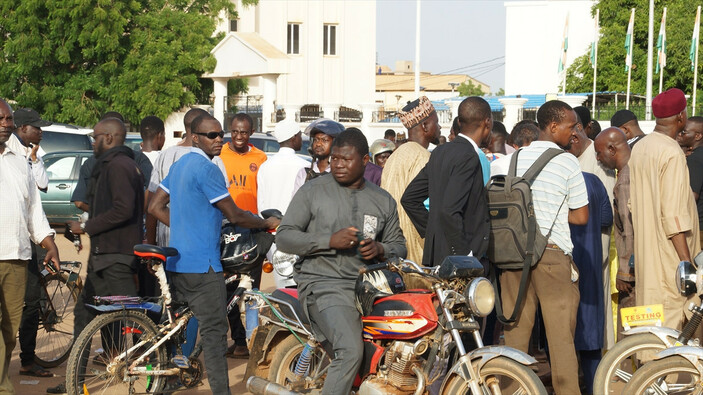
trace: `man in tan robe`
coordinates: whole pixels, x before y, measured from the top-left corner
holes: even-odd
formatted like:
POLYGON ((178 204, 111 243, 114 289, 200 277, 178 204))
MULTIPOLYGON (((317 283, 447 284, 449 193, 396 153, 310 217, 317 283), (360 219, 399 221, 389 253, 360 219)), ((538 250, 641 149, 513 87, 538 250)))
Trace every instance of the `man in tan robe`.
POLYGON ((632 307, 636 305, 634 286, 635 282, 634 269, 630 263, 634 264, 634 233, 632 225, 632 219, 628 204, 630 197, 630 172, 628 163, 632 153, 626 136, 623 131, 616 127, 604 129, 596 138, 594 143, 599 163, 610 169, 617 169, 617 180, 613 189, 614 199, 613 203, 614 209, 614 233, 618 259, 618 267, 616 279, 616 288, 619 293, 618 302, 617 336, 620 341, 623 337, 623 329, 620 317, 620 312, 622 308, 632 307))
POLYGON ((403 124, 408 130, 408 141, 397 148, 386 161, 381 180, 381 187, 390 193, 398 205, 398 213, 400 226, 406 239, 407 253, 407 259, 417 263, 422 263, 424 240, 418 232, 400 203, 401 198, 408 185, 424 167, 430 158, 430 153, 427 149, 430 143, 438 144, 441 128, 439 124, 436 112, 427 97, 423 96, 418 100, 410 103, 401 110, 400 117, 403 124))
POLYGON ((681 90, 673 88, 657 96, 651 104, 656 120, 656 125, 653 132, 640 140, 633 149, 629 163, 631 180, 630 185, 631 192, 630 201, 634 232, 634 244, 637 305, 662 304, 664 309, 664 326, 681 330, 689 301, 695 299, 695 294, 689 298, 679 295, 675 281, 675 272, 679 261, 691 261, 700 248, 698 215, 694 198, 689 182, 689 174, 684 154, 675 139, 677 134, 683 130, 687 122, 686 101, 684 94, 681 90))

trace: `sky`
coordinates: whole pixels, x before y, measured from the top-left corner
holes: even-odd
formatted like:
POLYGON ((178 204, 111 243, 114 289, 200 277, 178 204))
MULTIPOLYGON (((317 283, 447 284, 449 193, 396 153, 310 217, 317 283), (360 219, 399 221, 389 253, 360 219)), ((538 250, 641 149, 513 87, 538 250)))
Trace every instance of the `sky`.
MULTIPOLYGON (((435 73, 466 74, 490 86, 492 93, 504 87, 505 25, 505 12, 504 1, 498 0, 421 0, 421 11, 420 70, 435 73)), ((399 60, 415 61, 415 50, 416 2, 411 0, 377 0, 377 63, 395 69, 395 62, 399 60)))

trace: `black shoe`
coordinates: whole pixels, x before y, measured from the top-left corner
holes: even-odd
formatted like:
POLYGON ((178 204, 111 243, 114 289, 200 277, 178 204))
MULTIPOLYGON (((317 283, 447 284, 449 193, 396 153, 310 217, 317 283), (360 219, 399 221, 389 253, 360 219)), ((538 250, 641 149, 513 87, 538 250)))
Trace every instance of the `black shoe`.
POLYGON ((51 387, 47 388, 46 393, 51 394, 67 395, 67 391, 66 388, 65 383, 62 383, 54 387, 51 387))

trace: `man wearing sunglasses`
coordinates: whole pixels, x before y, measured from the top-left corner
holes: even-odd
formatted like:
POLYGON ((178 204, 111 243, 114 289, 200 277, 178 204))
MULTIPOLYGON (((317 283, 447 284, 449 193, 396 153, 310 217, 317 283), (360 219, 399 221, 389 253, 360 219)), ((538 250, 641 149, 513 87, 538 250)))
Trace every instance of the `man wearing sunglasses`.
POLYGON ((179 254, 168 259, 166 266, 173 287, 175 300, 185 301, 194 313, 199 322, 207 372, 212 394, 230 394, 226 360, 227 342, 226 292, 219 251, 220 229, 223 214, 232 223, 242 227, 270 229, 277 227, 280 221, 274 218, 264 220, 237 207, 231 197, 216 165, 212 163, 212 158, 220 154, 222 149, 224 133, 219 122, 209 114, 197 117, 192 124, 192 150, 172 166, 167 177, 163 180, 149 206, 149 212, 162 222, 170 227, 170 246, 178 249, 179 254))

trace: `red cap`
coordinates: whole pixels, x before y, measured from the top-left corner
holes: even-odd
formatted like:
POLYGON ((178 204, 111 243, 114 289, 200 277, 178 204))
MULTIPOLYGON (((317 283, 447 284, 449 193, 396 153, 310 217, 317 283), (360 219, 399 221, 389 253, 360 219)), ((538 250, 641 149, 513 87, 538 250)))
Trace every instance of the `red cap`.
POLYGON ((652 102, 652 109, 653 113, 656 118, 665 118, 673 116, 681 112, 686 109, 687 103, 684 92, 676 88, 672 88, 656 96, 652 102))

